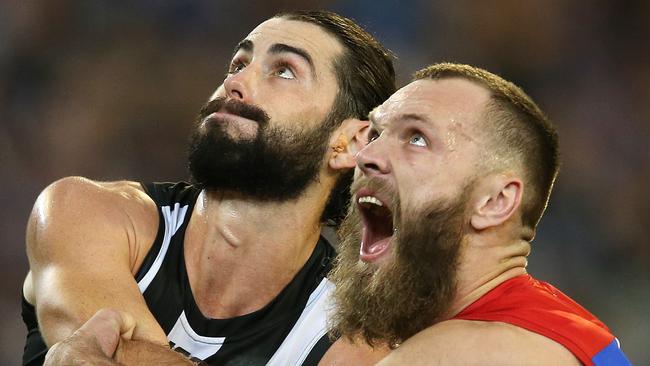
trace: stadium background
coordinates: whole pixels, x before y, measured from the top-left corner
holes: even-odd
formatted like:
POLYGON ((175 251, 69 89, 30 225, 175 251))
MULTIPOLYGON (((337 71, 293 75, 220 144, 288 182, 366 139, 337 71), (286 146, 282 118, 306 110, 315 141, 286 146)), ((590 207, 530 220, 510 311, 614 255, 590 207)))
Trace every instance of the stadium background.
POLYGON ((261 21, 281 10, 297 8, 328 8, 360 21, 400 57, 397 63, 400 86, 407 82, 411 72, 429 63, 446 60, 478 65, 500 74, 522 86, 556 122, 561 136, 563 167, 550 205, 534 243, 528 270, 538 277, 553 283, 604 320, 622 342, 622 346, 636 365, 650 364, 650 249, 646 231, 650 222, 650 154, 648 149, 650 104, 650 2, 591 0, 478 1, 460 0, 410 1, 189 1, 5 0, 0 2, 0 233, 0 365, 19 364, 25 333, 20 317, 20 289, 27 267, 23 238, 26 220, 36 195, 50 182, 67 175, 81 175, 100 180, 177 180, 186 178, 185 155, 186 136, 201 105, 221 81, 233 46, 261 21))

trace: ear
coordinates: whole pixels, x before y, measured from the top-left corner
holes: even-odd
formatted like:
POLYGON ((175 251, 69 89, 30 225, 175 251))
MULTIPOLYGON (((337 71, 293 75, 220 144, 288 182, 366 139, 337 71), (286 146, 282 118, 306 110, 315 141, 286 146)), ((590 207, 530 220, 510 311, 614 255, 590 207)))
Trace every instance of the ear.
POLYGON ((348 169, 356 167, 356 161, 355 157, 358 151, 367 144, 367 133, 369 122, 356 119, 345 119, 340 126, 332 135, 329 145, 331 154, 329 155, 328 162, 329 167, 335 170, 348 169))
POLYGON ((479 195, 478 200, 476 201, 470 223, 475 230, 482 230, 491 227, 499 226, 511 218, 520 206, 523 192, 523 184, 521 180, 515 177, 498 174, 500 175, 490 177, 486 182, 478 187, 479 195))

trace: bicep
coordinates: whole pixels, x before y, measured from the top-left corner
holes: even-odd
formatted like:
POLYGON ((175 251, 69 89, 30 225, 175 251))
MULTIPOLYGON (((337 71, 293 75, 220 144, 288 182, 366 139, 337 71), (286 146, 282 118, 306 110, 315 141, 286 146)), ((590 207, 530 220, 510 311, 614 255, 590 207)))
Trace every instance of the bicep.
POLYGON ((166 342, 164 333, 149 311, 131 272, 128 226, 118 200, 112 195, 93 183, 68 179, 48 187, 38 198, 29 220, 27 231, 27 249, 32 277, 34 299, 40 327, 46 342, 51 345, 70 335, 99 309, 108 307, 129 312, 138 320, 134 337, 160 343, 166 342))

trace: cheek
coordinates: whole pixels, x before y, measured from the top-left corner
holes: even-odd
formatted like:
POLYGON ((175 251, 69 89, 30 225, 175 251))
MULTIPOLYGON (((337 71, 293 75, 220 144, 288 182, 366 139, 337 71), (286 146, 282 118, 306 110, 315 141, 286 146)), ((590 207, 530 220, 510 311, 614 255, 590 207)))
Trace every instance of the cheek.
POLYGON ((336 95, 336 91, 324 90, 324 88, 319 88, 308 92, 303 93, 290 100, 301 108, 305 120, 310 120, 320 122, 329 117, 334 105, 336 95))
POLYGON ((434 173, 430 171, 426 174, 420 170, 416 170, 404 169, 397 181, 399 196, 403 214, 407 215, 410 213, 418 212, 421 208, 429 203, 448 196, 455 188, 444 174, 434 173))
POLYGON ((431 194, 427 192, 419 186, 413 185, 406 186, 400 186, 399 192, 399 196, 400 210, 401 220, 409 219, 407 218, 420 210, 420 208, 426 200, 431 198, 431 194))
POLYGON ((399 151, 386 151, 385 153, 392 156, 391 163, 392 168, 395 174, 401 197, 408 199, 421 195, 420 191, 429 191, 436 187, 436 174, 433 167, 429 164, 425 164, 421 161, 405 154, 400 154, 399 151))
POLYGON ((305 113, 306 121, 308 117, 310 120, 315 121, 319 123, 324 121, 328 117, 331 110, 331 106, 317 103, 306 106, 305 113))
MULTIPOLYGON (((290 99, 285 99, 280 103, 275 104, 273 108, 277 116, 277 120, 284 124, 290 124, 296 127, 300 126, 300 127, 308 129, 313 128, 317 125, 322 123, 329 114, 324 109, 311 101, 306 102, 302 100, 290 99)), ((270 116, 273 112, 269 111, 270 116)))
POLYGON ((332 105, 332 101, 313 90, 306 90, 303 88, 293 88, 286 87, 282 88, 273 88, 273 90, 259 90, 259 95, 255 100, 259 102, 259 107, 265 110, 272 120, 277 121, 278 125, 290 125, 301 126, 307 128, 312 128, 324 121, 329 116, 332 105))
POLYGON ((466 163, 459 159, 453 162, 433 156, 410 156, 406 155, 402 162, 402 166, 407 167, 410 177, 409 181, 412 188, 415 191, 423 192, 425 196, 429 195, 433 193, 437 196, 443 196, 456 190, 459 186, 463 186, 471 175, 468 174, 469 169, 466 163))

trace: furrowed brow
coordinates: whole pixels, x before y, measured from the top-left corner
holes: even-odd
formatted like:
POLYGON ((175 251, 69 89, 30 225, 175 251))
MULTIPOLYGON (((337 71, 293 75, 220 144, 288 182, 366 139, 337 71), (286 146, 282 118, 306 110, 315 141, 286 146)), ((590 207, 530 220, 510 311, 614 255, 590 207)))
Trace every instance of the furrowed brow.
POLYGON ((292 46, 280 43, 276 43, 270 47, 268 52, 272 54, 289 53, 295 54, 305 60, 308 64, 315 78, 316 74, 314 64, 311 56, 306 50, 292 46))

